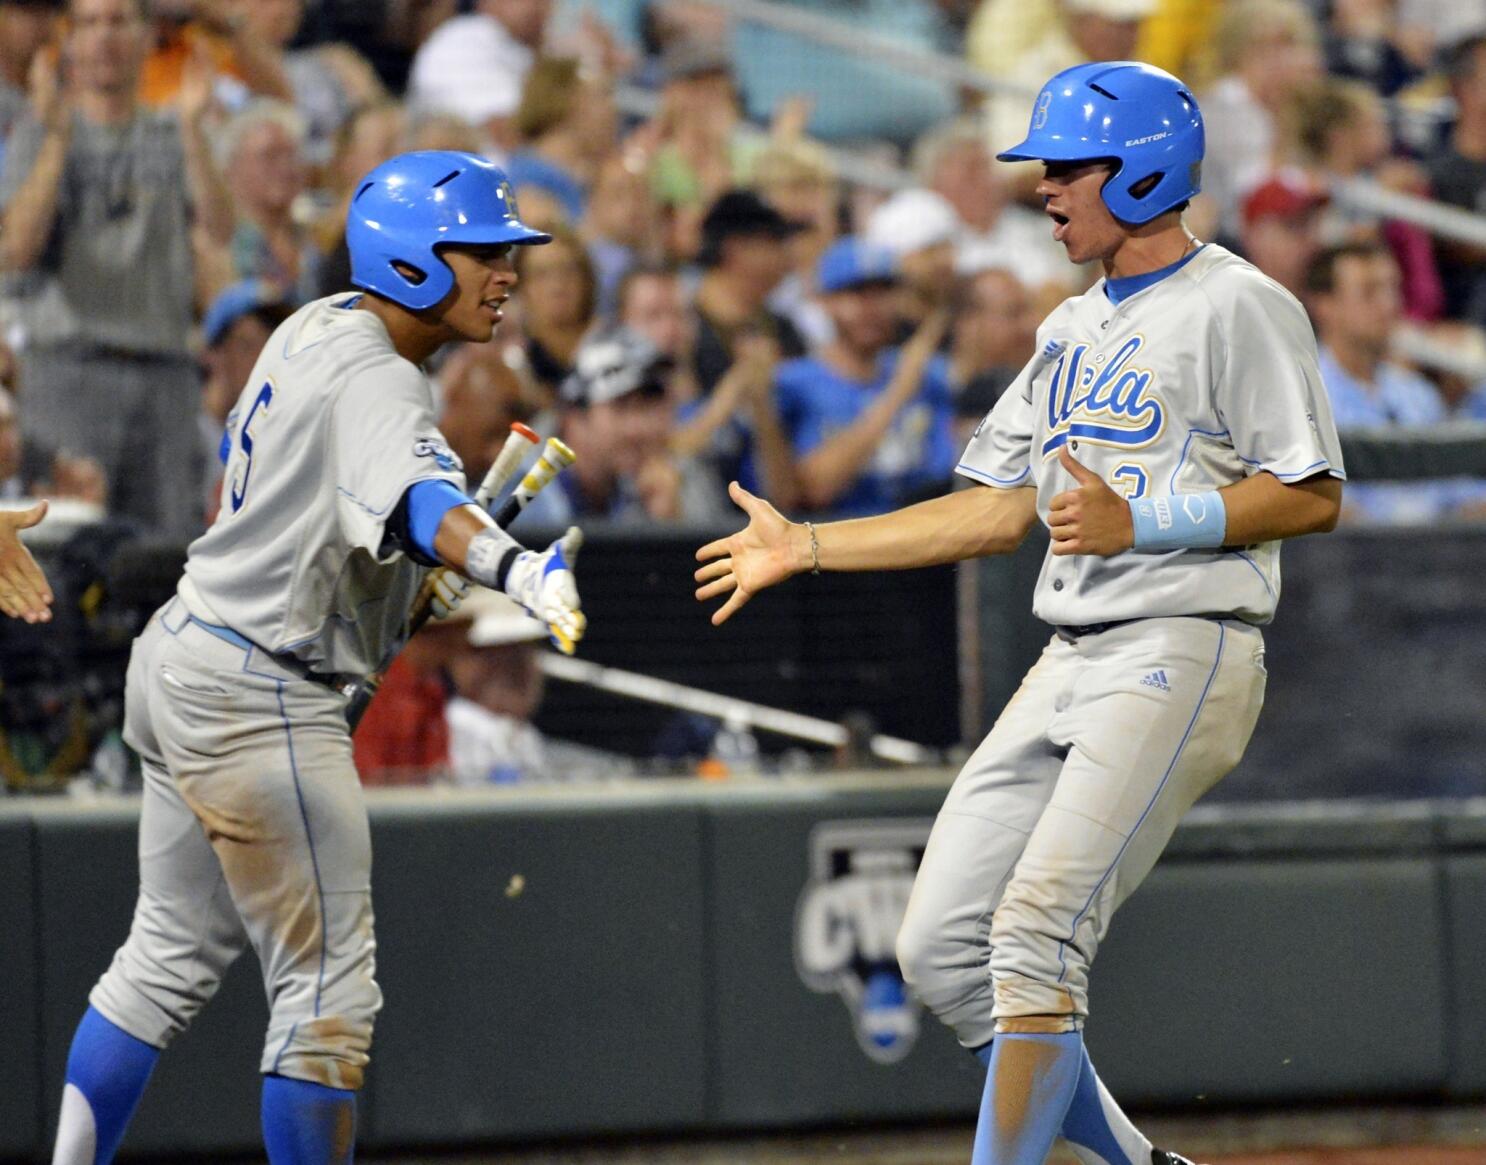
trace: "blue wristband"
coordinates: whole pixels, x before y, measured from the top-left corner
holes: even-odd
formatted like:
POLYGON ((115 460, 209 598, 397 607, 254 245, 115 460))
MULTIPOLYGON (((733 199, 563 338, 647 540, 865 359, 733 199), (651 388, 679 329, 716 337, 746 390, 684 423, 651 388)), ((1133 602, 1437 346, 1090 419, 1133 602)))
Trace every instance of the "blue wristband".
POLYGON ((1226 532, 1226 507, 1217 489, 1201 493, 1133 499, 1129 500, 1134 532, 1133 550, 1142 553, 1158 553, 1184 549, 1222 547, 1226 532))

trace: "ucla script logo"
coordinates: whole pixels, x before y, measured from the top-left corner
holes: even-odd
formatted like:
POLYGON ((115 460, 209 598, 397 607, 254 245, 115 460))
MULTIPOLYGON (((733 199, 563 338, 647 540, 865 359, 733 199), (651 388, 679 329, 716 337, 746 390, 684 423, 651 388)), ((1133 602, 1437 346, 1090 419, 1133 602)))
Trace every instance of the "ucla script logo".
POLYGON ((1164 410, 1158 398, 1150 391, 1155 374, 1149 369, 1132 366, 1145 341, 1143 336, 1129 338, 1107 361, 1103 354, 1091 354, 1091 344, 1079 344, 1063 352, 1054 369, 1047 399, 1049 435, 1040 449, 1044 458, 1052 454, 1069 439, 1087 440, 1101 444, 1133 448, 1147 445, 1161 433, 1164 425, 1164 410))

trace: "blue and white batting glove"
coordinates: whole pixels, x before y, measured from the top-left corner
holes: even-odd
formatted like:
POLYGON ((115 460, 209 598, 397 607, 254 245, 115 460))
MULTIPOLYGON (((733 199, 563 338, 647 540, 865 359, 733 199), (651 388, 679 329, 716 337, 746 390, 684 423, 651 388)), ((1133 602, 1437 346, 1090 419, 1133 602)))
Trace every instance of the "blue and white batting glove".
POLYGON ((439 620, 447 619, 456 610, 468 593, 472 584, 462 576, 453 570, 441 569, 433 572, 431 585, 432 591, 430 606, 433 617, 439 620))
POLYGON ((564 536, 542 552, 522 551, 511 564, 505 580, 505 593, 546 625, 552 642, 563 654, 572 655, 586 628, 586 618, 581 610, 573 568, 582 540, 582 532, 576 527, 570 527, 564 536))

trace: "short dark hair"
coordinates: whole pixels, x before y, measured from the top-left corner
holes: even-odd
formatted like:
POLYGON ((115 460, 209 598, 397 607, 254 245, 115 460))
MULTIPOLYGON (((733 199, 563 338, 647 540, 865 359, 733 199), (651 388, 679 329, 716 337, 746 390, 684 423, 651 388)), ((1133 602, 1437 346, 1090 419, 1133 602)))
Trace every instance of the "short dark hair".
POLYGON ((672 263, 644 261, 635 264, 628 268, 615 285, 613 303, 616 317, 622 318, 628 298, 634 284, 641 279, 649 277, 677 280, 680 272, 672 263))
POLYGON ((1324 248, 1316 255, 1307 268, 1304 283, 1305 290, 1312 294, 1330 294, 1335 291, 1337 269, 1344 260, 1356 258, 1365 260, 1382 257, 1391 257, 1391 251, 1380 242, 1350 242, 1324 248))

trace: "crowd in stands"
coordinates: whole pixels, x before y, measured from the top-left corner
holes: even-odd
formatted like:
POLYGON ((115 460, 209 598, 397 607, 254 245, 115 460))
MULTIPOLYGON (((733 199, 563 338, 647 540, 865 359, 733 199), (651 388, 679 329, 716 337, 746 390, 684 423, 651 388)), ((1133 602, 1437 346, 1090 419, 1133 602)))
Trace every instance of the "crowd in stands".
MULTIPOLYGON (((789 511, 841 516, 877 512, 947 489, 963 441, 1035 350, 1037 323, 1058 300, 1087 289, 1100 273, 1068 264, 1033 191, 1038 168, 993 159, 1024 134, 1035 90, 1054 71, 1082 61, 1137 57, 1178 73, 1197 92, 1209 127, 1203 191, 1188 213, 1195 235, 1239 250, 1307 304, 1319 332, 1324 377, 1341 425, 1407 425, 1486 417, 1486 249, 1355 208, 1343 191, 1355 179, 1486 215, 1486 8, 1454 0, 795 0, 798 8, 896 46, 952 55, 1005 86, 987 95, 780 29, 731 19, 714 0, 0 0, 0 494, 75 497, 159 535, 189 540, 214 516, 221 487, 216 449, 259 347, 297 304, 351 289, 343 220, 361 174, 406 148, 470 149, 497 158, 511 175, 524 219, 553 232, 552 245, 519 249, 519 288, 495 341, 441 352, 432 364, 447 437, 475 481, 514 419, 565 437, 583 457, 537 507, 539 519, 719 523, 728 517, 727 482, 737 480, 789 511)), ((1458 481, 1347 491, 1349 519, 1409 520, 1481 513, 1486 490, 1458 481)))

